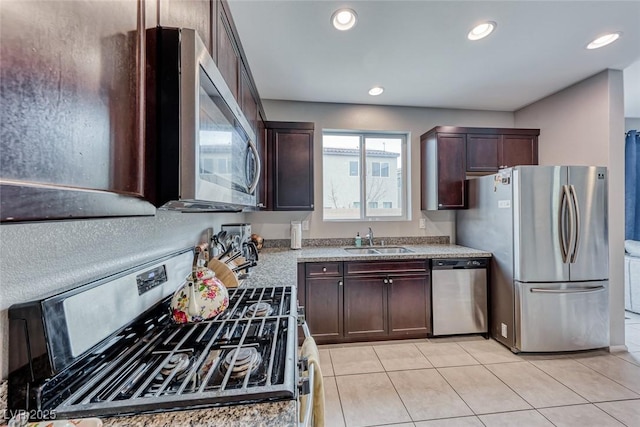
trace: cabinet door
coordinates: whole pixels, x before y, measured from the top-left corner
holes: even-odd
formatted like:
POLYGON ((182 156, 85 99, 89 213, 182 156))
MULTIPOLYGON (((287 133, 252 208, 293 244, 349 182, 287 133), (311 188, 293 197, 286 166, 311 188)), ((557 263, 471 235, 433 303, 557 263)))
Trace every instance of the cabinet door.
POLYGON ((466 200, 465 194, 466 162, 466 156, 465 147, 466 135, 462 134, 438 134, 437 138, 438 190, 438 209, 447 209, 464 208, 466 200))
POLYGON ((141 48, 145 32, 140 30, 143 20, 137 1, 105 2, 1 1, 0 48, 1 66, 0 89, 2 101, 0 127, 0 221, 44 220, 156 214, 153 205, 141 198, 144 191, 144 139, 141 134, 142 89, 144 69, 135 65, 145 63, 141 48))
POLYGON ((467 171, 472 172, 497 172, 498 168, 498 147, 500 139, 499 135, 468 134, 466 142, 467 171))
POLYGON ((306 320, 309 327, 310 331, 317 343, 338 342, 343 335, 343 284, 342 277, 319 277, 317 278, 307 278, 305 295, 306 299, 305 312, 306 310, 306 320))
POLYGON ((261 165, 261 170, 260 177, 256 191, 257 197, 256 203, 258 208, 264 208, 268 207, 267 194, 267 177, 270 172, 270 166, 267 160, 267 143, 265 123, 259 112, 258 117, 256 139, 257 139, 256 144, 260 155, 261 165))
POLYGON ((374 276, 354 278, 345 278, 345 297, 344 301, 345 307, 345 338, 354 340, 361 340, 373 338, 383 337, 387 335, 387 309, 386 286, 384 283, 386 277, 374 276))
POLYGON ((500 167, 510 167, 520 165, 538 165, 538 145, 537 136, 517 135, 502 135, 499 147, 499 154, 498 159, 500 167))
POLYGON ((388 331, 390 336, 425 336, 431 332, 430 317, 430 306, 429 275, 418 275, 416 276, 389 276, 388 297, 389 324, 388 331))
POLYGON ((239 55, 233 34, 232 27, 223 3, 220 3, 218 9, 217 32, 218 30, 217 43, 217 65, 219 70, 232 93, 235 99, 239 100, 238 94, 239 94, 238 84, 239 78, 239 55))
POLYGON ((313 143, 313 129, 308 129, 309 123, 299 124, 308 128, 287 128, 282 127, 272 128, 274 122, 267 122, 268 134, 268 153, 270 161, 271 172, 269 176, 270 182, 268 186, 268 202, 270 209, 276 211, 280 210, 285 211, 290 210, 305 211, 314 210, 313 143))
POLYGON ((212 36, 215 37, 215 33, 211 33, 216 29, 215 12, 217 5, 215 1, 207 0, 192 0, 188 1, 174 0, 163 0, 158 2, 158 9, 159 25, 165 27, 188 28, 195 29, 197 33, 207 48, 213 59, 216 58, 215 49, 215 43, 212 44, 212 36), (212 16, 215 22, 211 26, 212 16))
POLYGON ((258 108, 258 103, 251 89, 251 84, 248 72, 244 66, 241 66, 240 81, 240 106, 243 112, 254 132, 257 132, 258 108))

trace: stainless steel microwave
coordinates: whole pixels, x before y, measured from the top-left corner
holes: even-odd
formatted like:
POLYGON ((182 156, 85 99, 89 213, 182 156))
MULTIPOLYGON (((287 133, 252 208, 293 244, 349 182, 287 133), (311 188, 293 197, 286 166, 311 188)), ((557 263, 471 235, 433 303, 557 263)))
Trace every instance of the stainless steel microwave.
POLYGON ((147 30, 146 53, 146 114, 145 118, 146 150, 145 193, 148 199, 160 208, 193 211, 239 211, 246 207, 256 206, 256 189, 260 173, 260 160, 255 143, 255 134, 214 62, 195 30, 158 27, 147 30))

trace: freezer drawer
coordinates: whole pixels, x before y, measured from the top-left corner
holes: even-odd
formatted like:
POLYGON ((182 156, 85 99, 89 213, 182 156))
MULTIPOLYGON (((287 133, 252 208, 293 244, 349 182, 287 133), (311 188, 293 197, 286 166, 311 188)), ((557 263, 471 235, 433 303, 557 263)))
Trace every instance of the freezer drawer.
POLYGON ((516 348, 524 352, 547 352, 585 350, 609 346, 609 318, 608 281, 591 281, 593 282, 526 283, 516 282, 516 348))
POLYGON ((432 300, 433 336, 478 333, 488 333, 487 310, 487 260, 482 260, 480 269, 472 265, 462 268, 455 268, 450 265, 440 266, 432 265, 432 300))

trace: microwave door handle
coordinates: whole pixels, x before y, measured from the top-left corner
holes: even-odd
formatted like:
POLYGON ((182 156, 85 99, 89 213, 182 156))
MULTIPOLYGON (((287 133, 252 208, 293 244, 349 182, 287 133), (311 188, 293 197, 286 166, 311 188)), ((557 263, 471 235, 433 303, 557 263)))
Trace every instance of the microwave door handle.
POLYGON ((255 159, 254 166, 255 164, 254 171, 254 176, 252 181, 248 189, 250 194, 254 193, 257 186, 260 178, 261 168, 261 164, 259 154, 257 148, 252 140, 247 140, 250 148, 254 154, 255 159))
POLYGON ((571 256, 570 263, 575 263, 577 258, 580 240, 581 225, 580 216, 579 204, 578 203, 576 191, 574 185, 570 185, 570 193, 572 197, 571 201, 574 207, 574 213, 575 221, 574 228, 575 238, 573 250, 571 256))

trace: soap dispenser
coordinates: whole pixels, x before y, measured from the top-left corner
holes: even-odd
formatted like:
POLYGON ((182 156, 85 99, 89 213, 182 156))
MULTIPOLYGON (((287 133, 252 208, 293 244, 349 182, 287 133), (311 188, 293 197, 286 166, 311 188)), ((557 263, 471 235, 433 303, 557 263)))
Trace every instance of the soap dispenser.
POLYGON ((355 246, 357 247, 361 247, 362 242, 361 237, 358 231, 355 238, 355 246))

